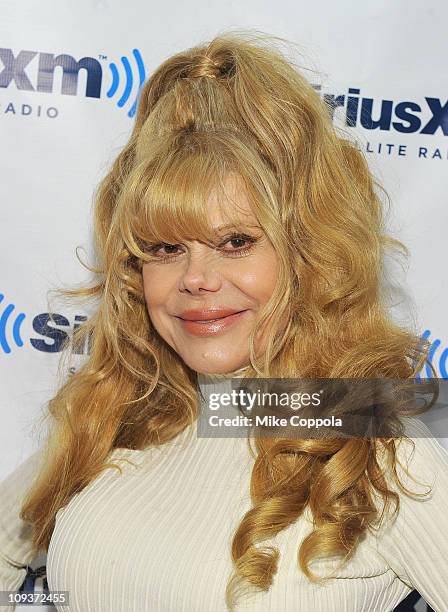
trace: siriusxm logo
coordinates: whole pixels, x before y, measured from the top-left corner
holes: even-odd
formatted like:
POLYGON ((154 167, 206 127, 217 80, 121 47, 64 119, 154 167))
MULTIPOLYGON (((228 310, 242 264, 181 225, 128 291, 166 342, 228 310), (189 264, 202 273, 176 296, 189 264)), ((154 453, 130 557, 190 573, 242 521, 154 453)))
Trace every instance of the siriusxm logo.
MULTIPOLYGON (((107 60, 107 56, 100 55, 98 59, 91 57, 84 57, 78 60, 67 54, 56 55, 51 53, 23 50, 16 55, 11 48, 0 48, 0 59, 3 64, 3 69, 0 73, 0 88, 8 88, 13 82, 18 90, 27 91, 33 91, 50 94, 54 93, 54 77, 56 68, 62 69, 62 77, 60 89, 61 94, 74 96, 79 94, 92 98, 101 98, 103 75, 103 67, 100 60, 107 60), (78 82, 80 70, 85 70, 87 76, 85 92, 78 93, 78 82), (27 71, 28 67, 37 60, 37 77, 33 84, 27 71)), ((136 81, 136 91, 127 114, 131 118, 135 114, 140 90, 146 76, 144 64, 139 49, 132 49, 133 61, 132 65, 126 56, 121 57, 123 77, 114 61, 109 63, 111 79, 111 84, 106 94, 109 99, 118 94, 117 107, 122 108, 131 97, 133 86, 136 81), (117 93, 120 87, 120 81, 123 81, 122 93, 117 93)))
MULTIPOLYGON (((42 313, 35 316, 32 321, 32 328, 38 336, 29 338, 30 345, 38 351, 49 353, 58 353, 62 350, 74 330, 87 320, 87 316, 75 315, 73 324, 65 315, 54 313, 42 313)), ((17 313, 15 305, 11 303, 5 305, 5 296, 0 293, 0 352, 7 354, 11 353, 13 348, 25 346, 22 334, 22 325, 27 316, 23 312, 17 313)), ((72 348, 72 352, 79 355, 87 354, 90 349, 90 338, 82 345, 75 343, 72 348)))
MULTIPOLYGON (((348 94, 323 94, 322 98, 330 108, 333 117, 337 108, 343 109, 346 126, 355 127, 359 125, 368 130, 390 131, 394 130, 403 134, 417 133, 425 135, 433 135, 441 131, 443 135, 448 136, 448 100, 443 104, 439 98, 425 96, 423 105, 413 101, 375 100, 369 97, 362 97, 360 88, 348 88, 348 94)), ((312 86, 320 93, 321 85, 312 86)))

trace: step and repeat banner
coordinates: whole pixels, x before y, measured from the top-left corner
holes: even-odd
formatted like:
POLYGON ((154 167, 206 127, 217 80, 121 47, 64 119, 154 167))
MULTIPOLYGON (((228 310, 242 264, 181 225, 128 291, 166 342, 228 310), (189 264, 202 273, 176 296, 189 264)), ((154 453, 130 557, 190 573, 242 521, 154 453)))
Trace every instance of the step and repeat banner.
MULTIPOLYGON (((91 256, 91 210, 94 189, 129 136, 142 83, 155 68, 170 55, 230 29, 250 29, 285 38, 295 44, 309 80, 320 93, 335 104, 334 122, 356 141, 367 156, 371 169, 390 195, 391 205, 388 221, 390 232, 408 246, 411 256, 407 263, 388 262, 391 316, 431 340, 431 361, 439 377, 447 379, 448 333, 445 314, 448 290, 444 275, 446 264, 448 157, 448 87, 446 66, 448 5, 442 1, 423 4, 414 0, 380 1, 374 3, 286 0, 276 2, 192 0, 188 3, 104 0, 26 0, 0 1, 0 191, 1 215, 0 342, 1 381, 0 480, 8 475, 40 445, 36 424, 65 372, 57 372, 63 342, 90 314, 80 307, 48 300, 52 289, 82 284, 89 276, 76 257, 77 246, 84 262, 91 256), (57 314, 50 322, 49 309, 57 314)), ((73 361, 82 360, 88 348, 77 346, 73 361)), ((430 369, 421 375, 433 376, 430 369)))

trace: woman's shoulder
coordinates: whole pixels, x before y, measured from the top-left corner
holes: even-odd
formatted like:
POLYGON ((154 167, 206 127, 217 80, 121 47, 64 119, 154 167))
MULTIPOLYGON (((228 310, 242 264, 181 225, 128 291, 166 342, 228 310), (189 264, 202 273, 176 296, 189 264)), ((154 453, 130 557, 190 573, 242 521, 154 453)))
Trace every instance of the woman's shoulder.
POLYGON ((443 610, 448 600, 448 584, 446 580, 448 551, 448 451, 420 419, 412 418, 406 423, 405 430, 406 437, 396 440, 397 473, 401 482, 410 492, 403 492, 391 478, 387 484, 399 495, 399 510, 391 519, 384 522, 376 538, 377 550, 403 582, 418 590, 434 610, 443 610))
POLYGON ((444 489, 441 482, 441 478, 448 478, 448 451, 434 435, 424 422, 417 418, 408 418, 405 428, 406 437, 400 438, 396 446, 397 449, 398 469, 405 479, 409 478, 408 474, 430 479, 435 487, 439 488, 441 487, 440 494, 448 499, 448 489, 444 489))
MULTIPOLYGON (((395 439, 396 459, 396 470, 401 482, 406 483, 406 486, 417 485, 416 480, 425 480, 427 484, 437 484, 441 476, 448 476, 448 451, 422 420, 414 417, 403 418, 404 428, 404 436, 395 439)), ((391 469, 383 449, 381 448, 378 455, 379 462, 386 476, 393 480, 391 469)), ((448 497, 448 490, 440 492, 448 497)), ((393 486, 393 481, 387 483, 393 486)))

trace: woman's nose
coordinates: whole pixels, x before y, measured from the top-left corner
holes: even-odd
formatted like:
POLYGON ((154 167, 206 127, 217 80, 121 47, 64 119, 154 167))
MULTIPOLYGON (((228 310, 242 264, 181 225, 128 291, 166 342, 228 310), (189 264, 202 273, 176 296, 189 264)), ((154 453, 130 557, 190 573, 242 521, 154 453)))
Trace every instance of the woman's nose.
POLYGON ((187 291, 191 293, 197 293, 201 291, 215 291, 219 289, 221 285, 221 279, 220 272, 214 257, 209 253, 200 252, 198 253, 191 253, 187 254, 185 266, 180 273, 179 282, 179 291, 187 291))

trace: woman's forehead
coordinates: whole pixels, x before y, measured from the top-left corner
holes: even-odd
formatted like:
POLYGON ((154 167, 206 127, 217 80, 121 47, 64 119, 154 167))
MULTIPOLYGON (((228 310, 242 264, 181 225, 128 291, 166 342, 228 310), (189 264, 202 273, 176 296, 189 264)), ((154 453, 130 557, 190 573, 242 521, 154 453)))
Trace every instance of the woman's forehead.
POLYGON ((221 185, 212 187, 205 205, 205 212, 208 221, 214 229, 219 231, 230 229, 230 226, 239 226, 258 225, 257 220, 252 209, 244 182, 238 175, 230 174, 225 179, 221 185))
POLYGON ((206 203, 204 213, 206 216, 208 224, 216 231, 222 231, 243 226, 258 225, 257 220, 251 209, 250 205, 246 198, 239 201, 226 201, 222 202, 216 201, 206 203))

